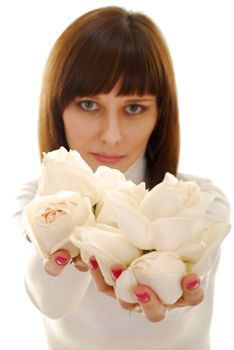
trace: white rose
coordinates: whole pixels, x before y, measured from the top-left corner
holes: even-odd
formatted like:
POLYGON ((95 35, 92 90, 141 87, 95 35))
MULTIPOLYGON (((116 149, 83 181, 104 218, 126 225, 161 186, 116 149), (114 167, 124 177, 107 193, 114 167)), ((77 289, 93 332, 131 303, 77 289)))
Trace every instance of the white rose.
POLYGON ((113 169, 106 166, 99 166, 94 174, 98 182, 98 184, 102 192, 111 191, 109 190, 117 189, 121 188, 126 182, 126 179, 123 173, 117 169, 113 169))
POLYGON ((112 203, 109 199, 110 192, 112 195, 110 196, 118 196, 118 192, 128 197, 128 200, 134 204, 139 205, 148 191, 147 191, 143 182, 137 185, 130 181, 127 181, 120 184, 120 183, 115 186, 108 191, 107 190, 98 204, 97 203, 95 214, 97 222, 102 223, 113 226, 118 227, 115 214, 113 211, 112 203))
POLYGON ((173 175, 167 174, 163 182, 147 193, 139 205, 127 196, 120 193, 109 193, 108 198, 111 203, 118 226, 133 244, 141 249, 150 250, 154 249, 161 251, 175 251, 186 244, 201 242, 208 227, 215 227, 217 223, 224 233, 226 229, 226 224, 220 226, 218 220, 204 215, 213 199, 213 197, 208 194, 201 192, 199 188, 195 183, 178 181, 173 175))
POLYGON ((218 255, 218 251, 222 242, 227 235, 231 227, 228 223, 219 222, 214 225, 208 226, 201 235, 200 239, 195 242, 192 241, 176 250, 175 253, 179 255, 184 261, 188 262, 189 267, 188 272, 193 272, 200 276, 205 275, 212 269, 214 263, 218 255))
POLYGON ((95 176, 98 182, 99 188, 102 194, 101 199, 97 204, 95 210, 95 214, 97 222, 109 225, 116 226, 112 213, 112 208, 107 207, 105 202, 106 193, 114 189, 118 189, 124 186, 126 182, 126 179, 123 173, 116 169, 114 169, 104 166, 99 166, 95 172, 95 176))
POLYGON ((173 304, 182 296, 183 292, 181 285, 181 280, 186 274, 186 265, 176 254, 169 252, 158 252, 154 251, 146 254, 137 259, 124 271, 116 281, 115 292, 118 298, 130 303, 136 303, 136 298, 133 293, 133 288, 139 283, 149 286, 159 297, 164 304, 173 304))
POLYGON ((116 228, 106 225, 97 224, 96 226, 84 227, 77 227, 70 236, 71 242, 80 249, 80 253, 83 261, 88 263, 90 256, 94 255, 97 260, 105 280, 107 284, 111 285, 115 284, 110 274, 110 269, 113 264, 120 264, 126 267, 130 265, 133 260, 141 256, 142 251, 133 246, 122 234, 120 230, 116 228))
POLYGON ((89 197, 93 206, 100 198, 100 190, 95 176, 91 169, 81 157, 77 151, 71 150, 68 152, 63 146, 60 149, 44 154, 42 166, 42 170, 38 186, 38 191, 39 195, 50 195, 62 191, 66 191, 79 192, 83 198, 85 196, 89 197))
POLYGON ((204 215, 214 198, 212 195, 201 191, 199 185, 194 181, 183 181, 178 179, 170 173, 166 173, 163 181, 157 185, 146 195, 141 204, 140 210, 146 217, 152 221, 164 217, 184 216, 191 217, 196 216, 196 217, 204 215))
POLYGON ((76 226, 89 224, 93 224, 95 221, 90 200, 86 197, 82 198, 79 193, 65 192, 59 192, 57 195, 38 196, 33 200, 24 208, 23 217, 27 233, 32 242, 41 256, 47 258, 50 254, 59 249, 67 249, 73 258, 78 254, 79 250, 76 246, 72 245, 69 239, 69 236, 76 226))

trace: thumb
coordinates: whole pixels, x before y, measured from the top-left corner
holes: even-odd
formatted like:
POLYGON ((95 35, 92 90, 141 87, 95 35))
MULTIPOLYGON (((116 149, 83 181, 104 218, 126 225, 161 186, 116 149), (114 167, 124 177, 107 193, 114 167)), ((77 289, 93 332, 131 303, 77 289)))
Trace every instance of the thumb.
POLYGON ((56 276, 60 274, 70 261, 71 259, 71 257, 68 251, 64 250, 58 250, 49 257, 48 259, 44 260, 44 268, 47 273, 52 276, 56 276))

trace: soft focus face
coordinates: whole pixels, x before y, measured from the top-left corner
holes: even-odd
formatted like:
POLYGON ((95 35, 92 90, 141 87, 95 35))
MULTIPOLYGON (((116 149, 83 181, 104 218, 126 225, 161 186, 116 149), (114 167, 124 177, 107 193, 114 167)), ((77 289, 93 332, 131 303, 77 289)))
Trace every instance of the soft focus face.
POLYGON ((155 126, 157 119, 157 114, 156 97, 151 95, 146 95, 140 96, 136 95, 124 96, 117 96, 118 88, 117 84, 109 94, 99 94, 94 96, 76 97, 65 109, 63 113, 63 118, 67 143, 71 149, 78 151, 94 172, 98 166, 103 165, 118 169, 124 172, 130 167, 145 150, 148 140, 155 126))

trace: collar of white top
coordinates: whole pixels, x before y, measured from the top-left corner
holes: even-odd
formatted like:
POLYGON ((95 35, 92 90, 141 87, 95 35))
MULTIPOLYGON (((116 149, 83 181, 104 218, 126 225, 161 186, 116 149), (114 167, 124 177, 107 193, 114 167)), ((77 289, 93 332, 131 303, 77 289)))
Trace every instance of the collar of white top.
POLYGON ((130 180, 136 184, 138 184, 144 181, 145 169, 146 162, 144 154, 142 154, 126 171, 124 174, 127 180, 130 180))

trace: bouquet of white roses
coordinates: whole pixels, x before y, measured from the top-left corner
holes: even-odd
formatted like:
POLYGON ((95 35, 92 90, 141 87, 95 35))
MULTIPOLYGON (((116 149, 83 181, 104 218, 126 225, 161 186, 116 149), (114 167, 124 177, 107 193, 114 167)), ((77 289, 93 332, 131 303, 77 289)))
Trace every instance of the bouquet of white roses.
POLYGON ((207 214, 214 199, 210 194, 204 193, 194 181, 181 181, 167 172, 163 181, 151 190, 147 190, 144 183, 138 185, 126 180, 124 176, 120 171, 103 166, 93 172, 76 151, 67 151, 62 147, 58 150, 44 154, 41 175, 39 179, 37 196, 24 208, 24 219, 28 235, 41 255, 47 257, 58 249, 67 249, 73 257, 80 254, 84 262, 88 262, 90 256, 95 255, 107 284, 113 285, 114 283, 110 275, 110 267, 114 264, 122 264, 126 268, 115 283, 115 290, 117 297, 127 302, 133 303, 137 302, 132 290, 137 283, 143 283, 151 287, 165 304, 173 304, 182 296, 181 280, 187 273, 194 272, 201 276, 207 274, 213 264, 220 245, 230 229, 230 225, 207 214))

